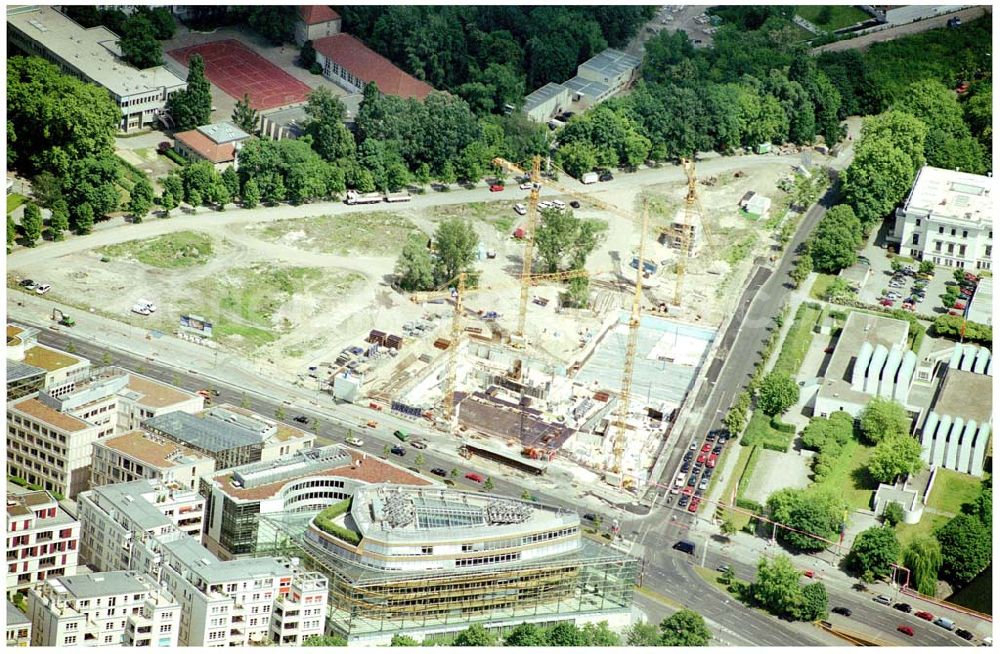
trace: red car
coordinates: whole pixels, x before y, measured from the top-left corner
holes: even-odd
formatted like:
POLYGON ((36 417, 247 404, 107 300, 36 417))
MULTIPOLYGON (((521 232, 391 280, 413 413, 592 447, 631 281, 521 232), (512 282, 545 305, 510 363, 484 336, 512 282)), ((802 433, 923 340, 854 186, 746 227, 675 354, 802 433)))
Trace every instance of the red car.
POLYGON ((706 442, 701 448, 701 452, 707 453, 711 451, 712 447, 712 445, 711 444, 706 442))
POLYGON ((883 306, 890 307, 894 305, 893 301, 887 298, 883 298, 885 299, 881 299, 879 303, 883 306))
POLYGON ((700 500, 696 499, 690 503, 688 507, 688 511, 693 513, 696 512, 700 503, 700 500))
POLYGON ((706 465, 709 468, 714 468, 717 462, 718 456, 715 454, 711 454, 708 458, 706 465))
POLYGON ((914 615, 919 618, 923 619, 927 621, 934 621, 934 615, 926 611, 917 611, 914 615))
POLYGON ((913 628, 907 625, 900 625, 899 625, 896 630, 908 636, 913 636, 914 632, 913 628))
POLYGON ((697 463, 702 464, 706 462, 708 454, 705 452, 701 452, 703 453, 700 453, 696 460, 697 463))
POLYGON ((807 577, 810 578, 814 578, 816 573, 812 570, 806 570, 802 573, 807 577))
POLYGON ((492 184, 488 189, 492 192, 499 192, 504 191, 505 186, 498 184, 492 184))
POLYGON ((483 477, 476 473, 470 472, 465 475, 465 478, 477 483, 483 483, 484 481, 483 477))
POLYGON ((694 487, 685 486, 680 492, 686 495, 692 495, 694 491, 694 487))

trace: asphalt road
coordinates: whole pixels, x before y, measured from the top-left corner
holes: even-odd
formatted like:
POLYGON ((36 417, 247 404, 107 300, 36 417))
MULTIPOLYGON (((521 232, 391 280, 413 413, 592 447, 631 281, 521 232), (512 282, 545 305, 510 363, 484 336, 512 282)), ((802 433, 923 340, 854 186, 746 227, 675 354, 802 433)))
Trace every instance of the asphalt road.
POLYGON ((816 54, 824 52, 851 50, 864 51, 874 43, 892 40, 905 36, 933 29, 937 29, 946 27, 948 20, 956 16, 967 22, 971 21, 983 15, 992 13, 992 7, 988 5, 983 5, 960 11, 903 25, 895 26, 874 32, 855 38, 828 44, 814 49, 811 53, 816 54))

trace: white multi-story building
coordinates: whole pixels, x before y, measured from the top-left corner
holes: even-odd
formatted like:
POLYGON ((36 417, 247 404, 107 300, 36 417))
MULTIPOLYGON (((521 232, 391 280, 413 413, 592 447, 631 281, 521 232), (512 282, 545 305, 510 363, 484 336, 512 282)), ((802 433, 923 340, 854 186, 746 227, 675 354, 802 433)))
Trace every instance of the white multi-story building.
POLYGON ((993 227, 992 178, 978 175, 925 166, 919 172, 911 190, 903 205, 896 210, 894 224, 887 237, 888 241, 896 245, 900 253, 941 265, 960 268, 989 270, 991 266, 993 227))
POLYGON ((47 577, 74 574, 77 569, 81 523, 62 509, 51 495, 44 491, 26 491, 19 493, 9 488, 7 495, 7 567, 6 590, 9 595, 19 590, 24 590, 47 577))
POLYGON ((186 82, 162 65, 139 70, 124 62, 118 45, 119 36, 102 26, 86 29, 52 7, 27 5, 7 7, 7 32, 10 43, 25 53, 42 57, 54 63, 64 72, 107 89, 122 114, 118 129, 123 132, 131 132, 148 127, 165 108, 169 95, 186 88, 186 82))
POLYGON ((151 538, 178 531, 196 539, 200 538, 205 500, 197 492, 168 483, 152 483, 146 479, 100 487, 81 493, 78 499, 79 515, 81 524, 80 551, 84 561, 99 570, 134 569, 135 551, 151 538))
POLYGON ((93 442, 90 488, 142 479, 157 481, 169 481, 189 489, 196 489, 200 477, 210 475, 215 469, 215 460, 187 447, 141 430, 135 430, 122 435, 93 442))
MULTIPOLYGON (((44 371, 44 378, 37 390, 46 389, 49 394, 57 397, 73 388, 76 382, 87 378, 90 373, 90 360, 42 345, 37 342, 38 329, 7 323, 7 343, 6 356, 9 362, 18 362, 44 371)), ((9 395, 9 399, 16 399, 15 395, 9 395)))
POLYGON ((22 646, 26 646, 30 645, 31 639, 31 623, 30 619, 8 600, 6 614, 6 643, 8 647, 22 646))
POLYGON ((49 579, 32 589, 28 596, 29 615, 32 623, 32 645, 57 647, 96 646, 139 646, 176 647, 181 606, 149 576, 132 571, 110 571, 49 579))

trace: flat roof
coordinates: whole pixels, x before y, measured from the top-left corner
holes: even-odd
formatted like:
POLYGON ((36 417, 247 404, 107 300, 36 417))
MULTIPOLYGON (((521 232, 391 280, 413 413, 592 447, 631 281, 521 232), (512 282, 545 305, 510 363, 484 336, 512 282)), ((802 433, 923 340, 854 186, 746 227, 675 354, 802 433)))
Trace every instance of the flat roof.
POLYGON ((993 223, 993 208, 991 196, 992 178, 980 175, 942 169, 931 166, 924 166, 919 172, 908 197, 905 202, 904 209, 909 212, 923 212, 937 218, 969 223, 993 223))
POLYGON ((35 345, 25 351, 24 363, 52 372, 79 364, 85 360, 42 345, 35 345))
POLYGON ((159 591, 159 586, 149 577, 141 572, 133 571, 107 571, 70 576, 61 576, 47 581, 57 589, 60 585, 71 595, 77 599, 82 599, 134 593, 141 593, 153 590, 159 591))
POLYGON ((851 310, 839 337, 825 375, 824 382, 819 391, 823 397, 836 397, 847 401, 865 404, 875 396, 851 388, 853 367, 863 343, 868 342, 874 347, 880 344, 890 350, 895 344, 905 348, 909 325, 906 321, 851 310))
POLYGON ((6 372, 6 379, 8 384, 24 379, 37 376, 45 376, 47 371, 39 367, 28 364, 15 360, 7 359, 6 372))
POLYGON ((460 423, 488 435, 503 438, 518 436, 522 446, 533 446, 554 449, 561 448, 576 430, 557 423, 550 423, 544 420, 538 411, 496 398, 491 398, 479 392, 470 395, 461 393, 456 395, 456 405, 460 423))
MULTIPOLYGON (((220 411, 221 407, 215 407, 194 415, 181 411, 175 411, 150 418, 143 423, 146 427, 166 434, 178 441, 208 452, 216 452, 263 443, 267 435, 251 429, 252 423, 242 426, 235 420, 223 419, 228 411, 220 411)), ((265 424, 262 418, 254 416, 261 425, 265 424)))
POLYGON ((568 93, 569 90, 564 85, 557 83, 551 82, 534 91, 525 97, 525 101, 523 111, 527 112, 555 97, 561 94, 568 93))
MULTIPOLYGON (((279 421, 273 421, 267 420, 277 427, 274 438, 283 442, 294 439, 297 439, 314 434, 279 421)), ((257 420, 266 420, 259 414, 251 410, 227 404, 221 404, 218 408, 245 416, 257 420)))
POLYGON ((581 64, 579 68, 588 68, 592 70, 608 77, 616 77, 634 70, 640 66, 642 62, 640 58, 633 56, 621 51, 609 48, 581 64))
POLYGON ((984 277, 979 282, 968 308, 966 316, 968 320, 974 322, 991 326, 993 305, 992 296, 992 277, 984 277))
POLYGON ((141 430, 136 430, 119 436, 99 440, 94 444, 117 451, 126 456, 150 466, 160 468, 168 468, 176 466, 191 465, 211 459, 188 447, 145 432, 141 430))
POLYGON ((129 482, 119 483, 102 486, 90 491, 104 499, 116 510, 146 531, 173 524, 155 505, 142 495, 156 491, 153 484, 147 479, 140 479, 129 482))
POLYGON ((120 97, 180 87, 187 84, 184 80, 162 66, 139 70, 119 60, 114 53, 119 36, 102 26, 86 29, 50 6, 36 6, 31 9, 25 6, 10 6, 7 12, 7 23, 31 39, 40 43, 57 57, 76 68, 93 81, 120 97))
POLYGON ((992 414, 992 376, 949 368, 941 383, 933 409, 938 414, 961 418, 965 421, 974 420, 980 425, 990 421, 992 414))
POLYGON ((579 76, 575 76, 561 85, 566 87, 573 93, 580 93, 587 97, 595 98, 600 96, 607 92, 611 87, 603 83, 587 79, 579 76))
POLYGON ((14 408, 41 422, 55 427, 64 431, 71 432, 81 431, 93 427, 89 423, 51 408, 33 397, 14 404, 14 408))
POLYGON ((221 561, 193 537, 184 535, 174 540, 162 543, 163 547, 181 560, 209 584, 220 583, 260 577, 291 576, 292 572, 288 567, 274 558, 249 558, 226 561, 221 561))
POLYGON ((172 406, 199 396, 176 387, 134 374, 129 374, 126 387, 139 396, 135 399, 138 403, 148 407, 161 408, 172 406))
POLYGON ((201 126, 195 128, 200 132, 218 144, 235 142, 250 138, 250 135, 232 123, 227 121, 223 121, 201 126))

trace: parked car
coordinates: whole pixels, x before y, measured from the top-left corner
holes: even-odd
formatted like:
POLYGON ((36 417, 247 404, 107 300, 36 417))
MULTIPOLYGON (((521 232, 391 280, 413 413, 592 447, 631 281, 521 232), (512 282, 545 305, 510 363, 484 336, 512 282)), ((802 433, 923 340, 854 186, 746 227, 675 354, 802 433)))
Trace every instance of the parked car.
POLYGON ((592 522, 595 522, 597 518, 596 514, 589 512, 584 514, 583 514, 582 518, 585 520, 592 522))
POLYGON ((932 623, 949 631, 954 631, 956 627, 955 623, 951 620, 947 618, 943 617, 939 617, 932 623))
POLYGON ((884 298, 879 301, 880 305, 884 306, 889 307, 893 306, 893 300, 886 298, 884 298))
POLYGON ((504 191, 504 186, 500 184, 493 184, 488 188, 492 192, 499 192, 504 191))
POLYGON ((896 630, 908 636, 913 636, 914 632, 913 628, 907 625, 900 625, 899 625, 896 630))
POLYGON ((689 462, 684 462, 680 468, 681 472, 688 473, 691 469, 691 463, 689 462))
POLYGON ((912 613, 913 609, 912 606, 906 603, 898 603, 892 606, 894 608, 905 613, 912 613))
POLYGON ((718 459, 718 455, 712 453, 709 457, 706 463, 706 467, 710 468, 714 468, 716 464, 718 459))
POLYGON ((446 477, 448 473, 445 469, 438 467, 432 468, 430 472, 435 475, 441 477, 446 477))
POLYGON ((698 489, 702 491, 706 490, 708 486, 709 480, 706 478, 702 478, 702 479, 698 486, 698 489))
POLYGON ((614 178, 611 172, 605 171, 599 174, 599 182, 605 182, 612 181, 614 178))
POLYGON ((350 445, 357 447, 361 447, 363 445, 363 441, 356 437, 348 437, 345 442, 350 445))
POLYGON ((470 472, 465 474, 465 478, 470 480, 476 483, 484 483, 484 478, 480 475, 476 473, 470 472))
POLYGON ((687 482, 687 486, 692 487, 696 485, 698 479, 698 475, 697 474, 693 474, 688 478, 687 482))
POLYGON ((34 290, 37 294, 42 295, 46 293, 51 289, 51 285, 46 283, 42 283, 37 285, 34 290))
POLYGON ((808 577, 809 578, 815 578, 815 572, 812 570, 807 570, 803 571, 804 576, 808 577))
POLYGON ((405 456, 406 452, 405 448, 399 445, 396 445, 391 448, 391 452, 399 456, 405 456))
POLYGON ((902 295, 899 293, 892 291, 891 291, 886 294, 887 298, 891 300, 897 300, 901 299, 902 295))
POLYGON ((927 621, 933 621, 935 618, 935 616, 929 612, 925 611, 918 611, 913 614, 917 617, 927 621))
POLYGON ((574 200, 570 202, 570 206, 573 208, 578 208, 580 207, 580 203, 579 202, 574 200))
POLYGON ((712 450, 713 454, 717 454, 715 455, 721 454, 723 448, 722 445, 717 445, 712 450))
POLYGON ((834 607, 832 610, 833 613, 842 615, 846 617, 850 617, 853 613, 851 609, 846 607, 834 607))
POLYGON ((25 279, 18 284, 23 288, 27 290, 32 290, 36 287, 36 283, 30 279, 25 279))
POLYGON ((701 447, 701 451, 706 453, 710 451, 712 449, 712 445, 708 443, 706 443, 701 447))
POLYGON ((692 460, 693 456, 693 452, 689 451, 685 453, 683 457, 683 461, 688 462, 692 460))
POLYGON ((690 502, 687 510, 692 513, 696 512, 700 504, 700 499, 696 498, 690 502))
POLYGON ((698 463, 704 463, 707 459, 708 454, 705 452, 701 452, 698 457, 697 460, 698 463))
POLYGON ((527 214, 527 209, 525 205, 520 203, 514 205, 513 210, 518 214, 523 216, 527 214))
POLYGON ((974 638, 974 634, 966 629, 957 629, 954 633, 965 640, 970 641, 974 638))
POLYGON ((724 573, 732 569, 728 564, 721 564, 716 567, 716 571, 724 573))
POLYGON ((296 422, 302 424, 306 424, 308 423, 308 419, 306 416, 302 415, 297 415, 292 419, 296 422))
POLYGON ((682 494, 678 502, 677 506, 680 508, 685 508, 690 500, 690 496, 686 494, 682 494))
POLYGON ((520 184, 519 187, 520 190, 529 190, 529 192, 532 188, 532 184, 529 180, 525 182, 520 184))
POLYGON ((884 595, 876 595, 872 600, 876 602, 888 606, 889 606, 893 603, 890 598, 884 595))
POLYGON ((683 474, 678 474, 677 479, 676 477, 674 485, 679 487, 684 485, 685 482, 687 477, 686 475, 682 473, 683 474))
POLYGON ((422 450, 427 449, 428 445, 426 441, 420 440, 415 440, 410 443, 412 447, 422 450))

